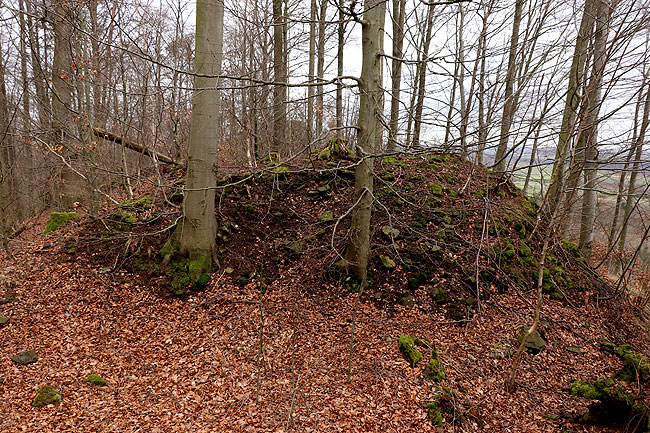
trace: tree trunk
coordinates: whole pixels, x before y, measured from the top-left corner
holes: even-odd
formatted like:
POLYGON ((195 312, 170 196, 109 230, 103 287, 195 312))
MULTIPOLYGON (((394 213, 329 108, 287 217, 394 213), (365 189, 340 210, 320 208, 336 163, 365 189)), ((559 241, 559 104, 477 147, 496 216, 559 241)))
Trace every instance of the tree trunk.
POLYGON ((391 100, 390 129, 388 145, 388 152, 395 152, 399 143, 397 135, 399 120, 401 83, 401 77, 403 50, 404 34, 406 0, 393 0, 393 24, 392 69, 391 100))
MULTIPOLYGON (((345 26, 344 4, 344 0, 339 0, 338 29, 337 67, 337 76, 339 77, 343 76, 344 70, 344 48, 345 26)), ((336 92, 336 126, 338 133, 342 136, 341 132, 343 124, 343 87, 341 82, 339 81, 336 92)))
MULTIPOLYGON (((308 80, 310 84, 313 84, 315 79, 316 37, 316 14, 317 4, 316 0, 311 0, 310 15, 309 49, 308 80)), ((314 115, 315 111, 314 102, 314 86, 310 85, 307 89, 308 94, 307 101, 307 130, 309 144, 314 140, 314 115)))
POLYGON ((381 0, 365 0, 362 27, 362 69, 359 84, 360 97, 358 121, 358 149, 357 154, 362 160, 355 169, 355 202, 351 225, 352 234, 346 253, 346 260, 354 265, 356 274, 361 281, 364 288, 367 283, 367 268, 370 252, 370 229, 373 195, 373 178, 372 174, 374 153, 381 148, 382 140, 383 91, 382 86, 383 79, 382 60, 384 33, 385 9, 385 2, 381 0))
POLYGON ((636 181, 641 168, 643 152, 643 146, 648 128, 650 124, 650 87, 646 94, 646 99, 644 104, 642 121, 638 136, 635 145, 635 152, 634 161, 630 175, 625 204, 625 208, 622 223, 621 232, 618 245, 619 257, 623 257, 625 250, 629 221, 636 202, 634 195, 636 187, 636 181))
POLYGON ((434 5, 430 4, 427 9, 426 27, 422 52, 422 58, 421 62, 418 66, 418 75, 417 100, 415 110, 412 143, 412 147, 415 148, 419 147, 420 143, 420 135, 424 103, 426 80, 427 62, 428 60, 430 43, 432 38, 432 30, 434 19, 434 5))
POLYGON ((286 143, 286 87, 282 84, 287 82, 286 60, 285 56, 286 50, 284 34, 283 0, 273 0, 273 60, 274 64, 273 68, 275 84, 273 88, 273 130, 272 151, 279 153, 286 143))
MULTIPOLYGON (((319 16, 318 31, 317 67, 317 75, 316 79, 320 83, 323 81, 324 74, 326 30, 326 17, 328 0, 321 0, 319 16)), ((320 137, 323 131, 323 120, 325 115, 324 102, 323 86, 320 84, 317 87, 316 103, 319 114, 316 118, 315 138, 320 137)))
POLYGON ((74 114, 72 105, 74 72, 72 70, 73 64, 72 43, 72 26, 71 19, 74 13, 69 9, 71 4, 63 0, 56 0, 55 5, 54 26, 55 45, 52 72, 52 130, 54 146, 62 152, 66 160, 61 169, 61 179, 62 183, 61 196, 61 201, 63 208, 69 210, 75 208, 80 201, 83 194, 85 183, 79 175, 75 172, 79 156, 77 149, 78 142, 73 131, 73 125, 75 125, 74 114))
POLYGON ((192 115, 188 153, 188 166, 186 178, 185 197, 183 205, 183 218, 176 231, 181 253, 189 255, 190 262, 190 276, 196 280, 202 273, 210 270, 216 258, 216 237, 215 196, 217 161, 217 148, 219 136, 218 123, 220 108, 220 92, 217 88, 223 53, 223 22, 224 6, 222 1, 198 0, 196 6, 196 30, 195 67, 194 88, 192 96, 192 115))
POLYGON ((518 49, 519 31, 521 22, 523 5, 525 0, 516 0, 512 32, 510 42, 508 64, 505 80, 506 87, 505 88, 504 103, 499 143, 497 149, 494 166, 496 171, 500 173, 505 173, 507 165, 506 161, 508 138, 517 107, 514 96, 514 87, 516 76, 516 62, 518 49))
POLYGON ((593 65, 588 90, 588 98, 585 136, 586 142, 584 174, 584 195, 581 215, 580 236, 578 245, 585 259, 589 260, 591 256, 594 237, 594 226, 596 210, 596 196, 598 145, 598 117, 601 104, 601 93, 604 70, 607 59, 606 49, 609 21, 612 11, 607 0, 600 0, 597 10, 594 43, 593 65))
POLYGON ((556 152, 551 182, 548 195, 551 213, 560 203, 560 198, 563 194, 562 190, 565 183, 565 173, 570 139, 574 135, 577 113, 581 103, 580 90, 582 86, 584 66, 586 62, 588 46, 592 34, 594 21, 594 8, 595 0, 586 0, 579 30, 575 45, 572 63, 569 75, 569 81, 556 152))

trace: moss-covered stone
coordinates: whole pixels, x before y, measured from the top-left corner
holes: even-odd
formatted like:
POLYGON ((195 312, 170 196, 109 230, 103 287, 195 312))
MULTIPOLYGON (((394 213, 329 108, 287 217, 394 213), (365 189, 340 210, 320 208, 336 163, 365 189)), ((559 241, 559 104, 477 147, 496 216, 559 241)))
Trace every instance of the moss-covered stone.
MULTIPOLYGON (((536 354, 540 352, 544 349, 546 345, 546 341, 542 337, 540 333, 536 330, 534 330, 531 335, 529 335, 525 345, 528 351, 533 354, 536 354)), ((517 337, 520 344, 524 337, 528 332, 530 328, 529 326, 523 326, 520 332, 517 337)))
POLYGON ((443 415, 441 410, 440 410, 436 401, 433 401, 426 404, 425 408, 427 411, 427 415, 431 422, 433 426, 442 426, 443 420, 443 415))
POLYGON ((417 349, 414 338, 408 335, 401 335, 398 340, 398 347, 404 359, 408 362, 411 367, 415 367, 423 358, 422 353, 417 349))
POLYGON ((395 261, 390 258, 389 256, 385 255, 380 255, 379 257, 382 264, 386 269, 393 269, 397 266, 396 265, 395 261))
POLYGON ((610 353, 614 354, 620 359, 623 364, 623 369, 615 377, 626 382, 631 382, 639 380, 643 383, 650 381, 650 365, 645 361, 640 353, 633 351, 629 345, 625 344, 621 345, 617 345, 607 342, 603 342, 602 345, 604 349, 610 353))
POLYGON ((400 296, 399 296, 398 300, 399 304, 408 307, 412 307, 416 305, 416 301, 414 296, 410 294, 404 294, 400 296))
POLYGON ((28 365, 37 362, 38 358, 37 353, 33 350, 28 350, 19 353, 11 358, 13 362, 23 365, 28 365))
POLYGON ((106 385, 106 381, 100 376, 96 374, 89 374, 84 380, 84 382, 90 383, 97 386, 104 386, 106 385))
POLYGON ((318 217, 318 219, 322 222, 329 222, 334 220, 334 216, 333 211, 329 210, 322 212, 318 217))
POLYGON ((431 380, 436 382, 447 379, 445 367, 439 356, 436 348, 432 346, 432 356, 424 368, 423 375, 426 379, 431 380))
POLYGON ((51 404, 57 404, 63 401, 63 397, 58 389, 52 386, 48 385, 41 385, 38 390, 34 398, 31 403, 32 406, 39 408, 41 408, 51 404))
POLYGON ((387 156, 382 159, 383 164, 386 166, 395 166, 403 168, 405 167, 404 162, 400 160, 395 156, 390 155, 392 156, 387 156))
POLYGON ((449 295, 448 291, 442 288, 438 287, 433 287, 430 292, 433 300, 439 304, 443 304, 449 301, 449 295))
POLYGON ((397 229, 389 225, 386 225, 381 228, 383 234, 388 238, 392 240, 392 239, 396 239, 400 236, 400 231, 397 229))
POLYGON ((151 209, 153 207, 152 203, 153 203, 151 196, 146 195, 139 199, 129 200, 120 203, 120 207, 126 209, 130 209, 142 211, 151 209))
POLYGON ((77 212, 51 212, 50 217, 47 222, 45 230, 42 235, 45 236, 55 231, 64 225, 71 220, 80 218, 79 217, 77 212))
POLYGON ((519 244, 519 256, 523 258, 527 258, 532 256, 532 249, 524 241, 520 241, 519 244))
POLYGON ((0 328, 4 326, 8 323, 9 319, 7 317, 0 315, 0 328))
POLYGON ((562 243, 563 248, 570 254, 576 257, 579 256, 579 250, 577 244, 568 240, 569 239, 562 239, 561 243, 562 243))

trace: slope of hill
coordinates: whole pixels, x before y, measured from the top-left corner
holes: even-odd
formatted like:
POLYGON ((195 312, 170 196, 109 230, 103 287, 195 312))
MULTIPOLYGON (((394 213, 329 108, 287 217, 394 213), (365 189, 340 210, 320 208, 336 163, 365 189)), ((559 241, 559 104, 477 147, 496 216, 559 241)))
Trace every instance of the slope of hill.
MULTIPOLYGON (((161 265, 160 252, 180 213, 181 181, 166 189, 143 188, 140 198, 103 211, 100 216, 74 219, 43 238, 46 215, 13 241, 14 259, 0 256, 0 314, 9 319, 0 329, 1 428, 10 431, 390 431, 490 431, 531 432, 624 431, 625 417, 616 426, 587 426, 577 422, 592 401, 567 391, 574 381, 591 382, 616 376, 626 361, 643 374, 645 363, 629 361, 637 354, 604 347, 601 342, 626 343, 642 353, 647 350, 647 335, 624 298, 618 297, 584 265, 571 242, 553 241, 545 272, 541 335, 544 345, 524 353, 514 391, 504 389, 522 326, 530 325, 536 296, 533 284, 545 223, 536 218, 535 207, 517 189, 487 171, 452 156, 425 154, 411 157, 386 157, 377 161, 370 287, 359 294, 356 279, 337 266, 346 245, 353 192, 352 173, 347 160, 314 161, 308 169, 278 165, 256 174, 233 174, 220 181, 217 210, 220 266, 200 292, 187 285, 185 263, 175 258, 169 266, 161 265), (62 392, 63 402, 39 410, 30 405, 40 384, 53 385, 62 392), (35 350, 39 360, 24 367, 10 358, 23 350, 35 350), (91 372, 107 380, 105 387, 83 382, 91 372)), ((634 385, 618 380, 597 396, 617 402, 612 395, 634 396, 634 405, 647 401, 641 373, 634 385)), ((170 184, 181 175, 168 172, 170 184)))

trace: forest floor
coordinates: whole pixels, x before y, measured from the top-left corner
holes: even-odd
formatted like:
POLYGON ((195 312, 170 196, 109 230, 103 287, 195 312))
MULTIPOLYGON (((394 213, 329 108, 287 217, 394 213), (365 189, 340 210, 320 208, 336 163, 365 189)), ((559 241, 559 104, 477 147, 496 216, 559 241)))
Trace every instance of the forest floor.
MULTIPOLYGON (((347 280, 327 273, 346 234, 336 237, 336 223, 351 201, 349 181, 301 174, 299 184, 285 184, 282 200, 268 200, 269 187, 261 182, 230 189, 219 201, 219 222, 223 225, 221 265, 204 291, 170 294, 170 271, 157 266, 158 252, 178 211, 160 204, 137 215, 140 226, 115 225, 115 209, 104 209, 105 218, 81 218, 43 238, 47 214, 36 220, 12 243, 13 259, 0 255, 0 314, 10 319, 0 332, 0 432, 235 432, 256 431, 373 432, 450 431, 529 432, 606 432, 633 431, 633 426, 594 426, 575 422, 591 402, 564 391, 575 380, 590 381, 611 376, 621 369, 620 359, 601 350, 602 340, 628 344, 648 356, 648 335, 626 299, 607 300, 607 288, 594 275, 576 276, 558 301, 545 294, 542 309, 542 330, 548 345, 537 355, 524 353, 513 391, 504 389, 521 326, 531 324, 536 292, 512 283, 513 275, 531 280, 532 270, 511 271, 493 255, 502 240, 516 246, 518 255, 525 256, 516 234, 517 221, 504 222, 504 214, 522 199, 516 191, 485 197, 493 188, 489 175, 466 182, 459 175, 471 173, 460 161, 430 162, 444 191, 441 195, 419 161, 392 162, 382 177, 401 193, 384 195, 386 202, 404 201, 415 205, 375 213, 377 249, 397 261, 395 269, 383 267, 377 257, 372 262, 373 285, 361 294, 345 289, 347 280), (446 369, 446 377, 437 383, 424 379, 422 370, 427 358, 412 369, 399 352, 397 339, 404 333, 433 343, 446 369), (62 403, 38 409, 30 405, 39 385, 54 385, 63 395, 62 403), (430 267, 412 262, 423 254, 407 254, 425 238, 444 247, 430 267), (444 393, 453 400, 441 426, 433 426, 424 406, 444 393), (454 219, 435 222, 434 214, 417 215, 430 194, 421 194, 425 189, 438 198, 437 209, 446 209, 454 219), (11 356, 28 349, 37 351, 38 362, 25 366, 12 362, 11 356), (479 268, 495 273, 498 278, 462 285, 479 268), (379 230, 388 220, 403 233, 388 243, 379 230), (477 250, 487 230, 476 226, 489 220, 497 229, 494 238, 477 250), (106 378, 106 386, 95 386, 83 381, 91 372, 106 378), (450 299, 434 299, 435 288, 447 287, 450 299), (451 232, 439 229, 452 226, 458 239, 449 239, 451 232), (334 220, 322 216, 325 209, 333 210, 334 220), (495 205, 488 219, 485 203, 495 205), (511 275, 506 285, 497 282, 511 275), (465 182, 468 189, 456 194, 465 182)), ((564 263, 559 249, 554 253, 568 274, 575 264, 564 263)))

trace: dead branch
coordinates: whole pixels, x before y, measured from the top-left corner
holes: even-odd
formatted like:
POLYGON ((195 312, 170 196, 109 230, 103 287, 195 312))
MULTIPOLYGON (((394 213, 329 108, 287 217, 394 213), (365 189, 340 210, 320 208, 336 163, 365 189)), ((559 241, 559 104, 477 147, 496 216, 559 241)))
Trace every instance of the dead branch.
POLYGON ((98 137, 124 146, 130 149, 151 157, 163 163, 174 165, 181 165, 180 163, 169 157, 150 149, 144 145, 134 142, 128 139, 110 132, 106 130, 98 128, 93 128, 93 134, 98 137))

